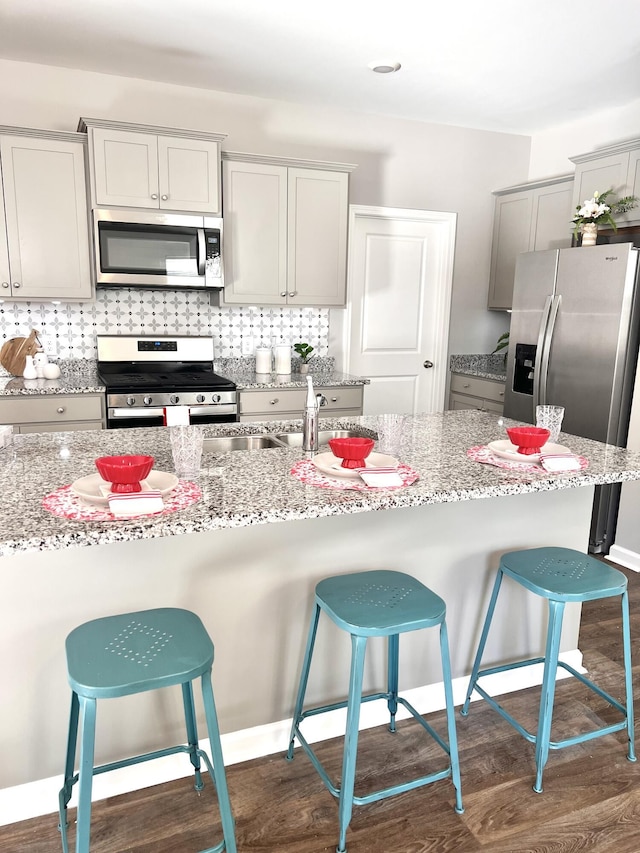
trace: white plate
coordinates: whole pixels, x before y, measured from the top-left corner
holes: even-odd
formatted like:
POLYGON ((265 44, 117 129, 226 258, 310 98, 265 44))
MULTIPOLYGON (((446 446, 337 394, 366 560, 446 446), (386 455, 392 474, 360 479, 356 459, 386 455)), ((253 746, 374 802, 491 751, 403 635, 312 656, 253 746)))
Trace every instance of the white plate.
MULTIPOLYGON (((100 474, 96 473, 81 478, 72 483, 71 490, 86 502, 99 505, 108 505, 108 497, 104 495, 101 488, 105 483, 100 474)), ((160 491, 163 497, 170 493, 178 484, 178 477, 172 473, 163 472, 153 469, 145 480, 141 481, 142 490, 155 490, 160 491)))
MULTIPOLYGON (((352 479, 359 478, 359 474, 352 469, 345 468, 341 467, 341 459, 337 457, 331 452, 324 452, 316 455, 312 458, 313 464, 323 473, 331 477, 350 478, 352 479)), ((365 461, 365 467, 371 468, 382 467, 396 467, 398 464, 398 460, 391 456, 384 454, 375 452, 371 452, 365 461)))
POLYGON ((492 452, 498 456, 513 461, 525 463, 531 463, 536 462, 540 459, 541 455, 554 454, 573 454, 570 449, 561 445, 548 442, 542 447, 542 452, 528 455, 519 453, 517 447, 509 439, 489 442, 486 447, 492 452))

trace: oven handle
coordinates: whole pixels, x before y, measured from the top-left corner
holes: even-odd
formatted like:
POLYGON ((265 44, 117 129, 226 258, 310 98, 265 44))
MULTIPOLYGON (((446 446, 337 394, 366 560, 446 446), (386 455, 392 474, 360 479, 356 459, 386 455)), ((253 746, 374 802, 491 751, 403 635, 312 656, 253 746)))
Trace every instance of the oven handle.
MULTIPOLYGON (((113 419, 122 418, 137 418, 141 419, 163 417, 164 412, 163 408, 126 409, 122 408, 111 408, 109 411, 109 417, 113 419)), ((189 411, 190 415, 199 416, 213 415, 217 416, 237 414, 237 404, 222 404, 218 405, 195 406, 189 407, 189 411)))

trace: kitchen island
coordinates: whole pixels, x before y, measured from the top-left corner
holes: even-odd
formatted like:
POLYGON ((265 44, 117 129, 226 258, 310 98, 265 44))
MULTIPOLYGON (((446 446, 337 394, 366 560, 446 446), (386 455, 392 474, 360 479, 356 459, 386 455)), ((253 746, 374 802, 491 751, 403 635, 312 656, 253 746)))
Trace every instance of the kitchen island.
MULTIPOLYGON (((640 478, 640 454, 562 434, 560 441, 590 461, 586 471, 557 475, 501 469, 469 460, 466 449, 505 436, 497 417, 477 412, 449 412, 407 418, 398 457, 420 475, 416 483, 398 490, 341 491, 306 485, 289 473, 303 454, 298 447, 204 454, 200 501, 174 514, 126 521, 80 522, 59 518, 42 509, 44 495, 93 471, 96 456, 119 453, 151 453, 157 470, 172 471, 168 434, 163 428, 18 436, 14 447, 0 451, 2 486, 0 549, 3 583, 0 601, 0 638, 3 697, 0 712, 0 790, 58 775, 62 768, 69 700, 64 657, 64 639, 82 621, 118 612, 162 606, 184 606, 199 613, 215 642, 214 682, 226 757, 239 758, 284 750, 315 583, 333 573, 390 567, 416 575, 447 601, 453 675, 464 687, 500 553, 517 548, 556 545, 586 549, 594 485, 640 478)), ((98 762, 159 746, 181 736, 181 699, 179 694, 146 694, 100 705, 96 754, 98 762)), ((500 624, 487 647, 486 661, 541 651, 545 609, 519 589, 506 589, 501 601, 500 624)), ((414 704, 423 712, 437 706, 428 686, 440 684, 438 640, 420 632, 402 639, 401 689, 413 691, 414 704)), ((347 692, 349 640, 326 624, 318 640, 316 662, 309 684, 309 702, 342 697, 347 692)), ((207 434, 296 431, 301 421, 205 427, 207 434)), ((561 649, 576 664, 579 608, 567 612, 561 649)), ((368 688, 382 683, 383 646, 372 643, 366 677, 368 688)), ((378 418, 366 417, 323 423, 323 427, 346 426, 376 433, 378 418)), ((37 813, 31 784, 22 790, 32 814, 37 813)), ((12 820, 26 816, 14 803, 21 790, 13 788, 12 820)), ((55 791, 57 779, 41 790, 55 791)), ((47 809, 55 810, 55 794, 47 809)))

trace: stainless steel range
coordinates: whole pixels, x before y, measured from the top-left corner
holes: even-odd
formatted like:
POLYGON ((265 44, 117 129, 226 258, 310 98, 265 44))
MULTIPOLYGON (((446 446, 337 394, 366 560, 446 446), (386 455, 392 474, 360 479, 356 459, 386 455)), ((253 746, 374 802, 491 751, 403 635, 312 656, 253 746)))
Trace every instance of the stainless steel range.
POLYGON ((97 336, 98 373, 106 388, 107 398, 107 428, 156 426, 164 424, 164 408, 174 406, 189 406, 191 423, 221 423, 238 421, 237 386, 231 381, 215 373, 213 369, 213 341, 212 337, 166 336, 97 336))

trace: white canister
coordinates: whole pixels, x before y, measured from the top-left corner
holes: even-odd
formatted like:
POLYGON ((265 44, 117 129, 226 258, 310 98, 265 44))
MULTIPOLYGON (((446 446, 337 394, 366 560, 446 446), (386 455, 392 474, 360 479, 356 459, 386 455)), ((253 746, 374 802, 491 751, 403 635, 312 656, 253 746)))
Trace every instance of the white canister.
POLYGON ((44 370, 45 366, 48 364, 48 360, 47 355, 43 352, 37 352, 33 358, 38 378, 44 378, 45 375, 44 370))
POLYGON ((256 365, 256 373, 264 374, 271 373, 271 362, 272 358, 271 349, 267 347, 259 347, 255 349, 256 365))
POLYGON ((288 345, 279 345, 275 347, 275 372, 279 375, 291 374, 291 347, 288 345))
POLYGON ((37 379, 37 373, 35 365, 33 356, 27 354, 23 374, 24 379, 37 379))

